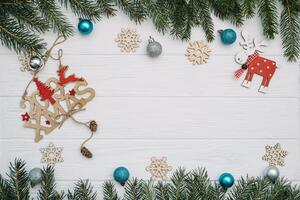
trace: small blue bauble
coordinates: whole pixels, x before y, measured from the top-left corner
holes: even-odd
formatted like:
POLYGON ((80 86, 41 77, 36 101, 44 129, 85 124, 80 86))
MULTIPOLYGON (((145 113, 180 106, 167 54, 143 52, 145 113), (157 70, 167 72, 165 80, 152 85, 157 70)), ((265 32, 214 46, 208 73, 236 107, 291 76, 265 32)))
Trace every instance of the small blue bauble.
POLYGON ((235 31, 232 29, 227 29, 223 30, 220 30, 218 31, 220 34, 221 39, 224 44, 227 45, 233 44, 236 40, 237 36, 235 31))
POLYGON ((86 19, 80 19, 79 23, 78 24, 78 28, 79 32, 83 35, 87 35, 91 33, 93 30, 93 24, 90 20, 86 19))
POLYGON ((113 175, 115 180, 121 184, 123 186, 124 186, 129 177, 129 172, 127 168, 123 167, 119 167, 117 168, 116 168, 113 175))
POLYGON ((231 187, 234 183, 234 177, 229 173, 223 173, 219 178, 219 182, 222 187, 226 189, 231 187))

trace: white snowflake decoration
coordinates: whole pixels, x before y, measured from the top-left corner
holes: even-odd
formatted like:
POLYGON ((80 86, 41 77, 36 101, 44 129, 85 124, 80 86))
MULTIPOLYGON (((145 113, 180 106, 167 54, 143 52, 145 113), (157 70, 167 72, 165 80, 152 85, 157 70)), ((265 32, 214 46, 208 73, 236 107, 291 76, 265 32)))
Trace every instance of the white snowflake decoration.
POLYGON ((165 180, 167 179, 167 175, 172 169, 172 167, 167 164, 167 158, 165 157, 160 158, 162 159, 158 159, 155 157, 153 157, 152 156, 150 165, 146 167, 146 171, 148 171, 151 175, 151 179, 154 180, 158 179, 165 180))
POLYGON ((185 54, 190 62, 191 62, 195 65, 196 64, 202 64, 207 62, 209 58, 211 50, 210 49, 207 44, 203 41, 193 41, 195 42, 190 42, 188 47, 187 48, 187 53, 185 54))
POLYGON ((18 57, 19 62, 20 60, 21 65, 20 69, 22 72, 29 71, 29 61, 32 55, 30 54, 32 53, 21 53, 18 57))
POLYGON ((64 160, 62 156, 63 147, 56 147, 51 141, 48 146, 45 148, 41 148, 40 151, 42 155, 41 163, 46 163, 50 165, 55 165, 55 164, 60 162, 64 162, 64 160))
POLYGON ((284 166, 284 159, 288 154, 288 152, 282 149, 280 143, 278 143, 274 146, 270 146, 268 145, 265 147, 266 153, 262 158, 263 160, 268 162, 270 166, 274 166, 278 165, 280 166, 284 166))
POLYGON ((131 52, 135 52, 136 50, 139 46, 141 42, 140 37, 136 30, 128 28, 122 28, 120 33, 118 34, 117 39, 114 40, 118 43, 118 47, 120 47, 121 52, 125 52, 124 51, 129 53, 131 52))

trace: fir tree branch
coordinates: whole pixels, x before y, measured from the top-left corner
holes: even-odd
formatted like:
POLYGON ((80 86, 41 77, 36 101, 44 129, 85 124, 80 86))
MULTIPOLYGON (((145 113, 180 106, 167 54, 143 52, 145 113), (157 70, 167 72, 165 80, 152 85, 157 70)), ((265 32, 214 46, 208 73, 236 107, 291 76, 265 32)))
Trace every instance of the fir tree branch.
POLYGON ((245 178, 241 177, 233 187, 228 195, 228 200, 238 200, 236 199, 243 200, 248 200, 255 187, 255 178, 251 178, 247 177, 245 178))
POLYGON ((156 196, 155 196, 157 200, 169 200, 170 189, 170 185, 167 183, 158 182, 155 186, 155 188, 154 186, 156 196))
POLYGON ((49 24, 44 18, 40 16, 37 10, 35 2, 29 1, 25 1, 22 3, 17 4, 5 5, 1 6, 0 9, 2 9, 12 16, 17 20, 20 25, 24 25, 25 26, 31 30, 36 30, 36 31, 44 33, 44 32, 49 30, 50 28, 49 24))
POLYGON ((17 159, 16 159, 13 164, 11 163, 10 162, 9 173, 8 172, 9 181, 8 179, 9 186, 12 190, 12 199, 17 200, 25 200, 29 199, 29 183, 28 174, 25 168, 25 163, 23 160, 17 159))
POLYGON ((74 14, 80 18, 94 20, 92 21, 100 20, 101 18, 101 8, 93 1, 95 0, 59 0, 63 6, 64 5, 67 9, 70 7, 74 14))
POLYGON ((243 0, 242 7, 243 12, 244 16, 248 19, 254 17, 255 13, 256 5, 257 0, 243 0))
POLYGON ((276 34, 278 34, 278 22, 277 5, 277 1, 275 0, 260 0, 258 4, 258 12, 261 19, 261 21, 263 28, 263 34, 269 39, 274 39, 276 34))
POLYGON ((188 191, 187 194, 188 195, 187 199, 195 200, 198 199, 215 199, 216 196, 220 196, 218 195, 220 194, 217 195, 215 190, 210 179, 209 178, 206 170, 202 168, 197 168, 199 169, 194 170, 190 173, 189 174, 186 180, 186 187, 188 191))
POLYGON ((193 14, 194 12, 193 20, 195 25, 200 25, 203 29, 205 33, 207 41, 209 41, 210 42, 214 40, 214 26, 210 11, 209 3, 205 0, 190 0, 190 2, 189 3, 191 8, 194 8, 193 14))
POLYGON ((153 183, 152 181, 143 181, 141 184, 141 199, 139 200, 156 200, 155 196, 155 192, 154 188, 153 183))
POLYGON ((250 196, 249 199, 267 199, 268 197, 270 182, 269 182, 265 179, 256 178, 255 183, 254 181, 254 186, 253 191, 250 196))
POLYGON ((147 15, 151 18, 154 25, 158 32, 165 34, 166 32, 170 27, 170 17, 169 19, 170 13, 170 7, 168 1, 158 1, 154 2, 153 0, 144 0, 144 6, 147 10, 147 15))
POLYGON ((191 35, 191 29, 193 25, 193 14, 188 3, 184 0, 172 0, 173 4, 171 7, 172 14, 171 12, 170 18, 171 32, 170 30, 171 35, 178 39, 185 40, 189 40, 191 35))
POLYGON ((110 181, 106 181, 103 186, 104 200, 120 200, 120 198, 118 196, 117 190, 115 189, 115 185, 110 181))
POLYGON ((101 10, 101 14, 105 14, 106 16, 107 17, 114 16, 117 14, 114 12, 118 11, 114 8, 114 4, 111 3, 111 0, 97 0, 97 4, 100 8, 101 10))
POLYGON ((124 200, 140 200, 142 195, 141 192, 142 192, 141 188, 142 184, 142 181, 135 178, 134 179, 127 181, 127 183, 125 185, 125 189, 124 200))
POLYGON ((34 34, 25 28, 19 25, 17 21, 14 19, 8 16, 0 16, 0 38, 2 45, 6 46, 8 48, 17 52, 17 53, 24 52, 40 52, 45 49, 46 49, 46 44, 42 42, 42 38, 41 40, 36 34, 34 34))
POLYGON ((241 2, 240 0, 211 0, 207 2, 211 3, 210 4, 210 6, 216 16, 222 20, 229 20, 229 21, 237 26, 239 26, 243 25, 243 20, 244 22, 243 16, 243 12, 241 2))
POLYGON ((171 178, 172 185, 171 183, 170 188, 170 192, 169 194, 170 200, 182 200, 187 199, 186 195, 187 193, 186 180, 188 176, 188 175, 185 170, 186 169, 180 168, 177 170, 176 170, 171 178))
POLYGON ((12 189, 9 184, 7 180, 5 180, 0 174, 0 199, 3 200, 11 200, 13 198, 12 195, 12 189))
POLYGON ((47 166, 47 167, 43 169, 43 177, 40 190, 38 192, 38 200, 58 200, 63 199, 64 195, 63 194, 59 194, 56 190, 56 186, 54 176, 54 167, 50 166, 47 166))
POLYGON ((70 200, 95 200, 97 199, 97 195, 96 192, 93 191, 93 187, 89 181, 88 180, 84 181, 83 180, 79 180, 75 185, 74 191, 72 192, 68 191, 68 193, 67 198, 70 200))
POLYGON ((288 61, 296 61, 300 56, 300 12, 296 10, 298 9, 297 6, 300 3, 296 0, 282 0, 282 1, 284 8, 281 14, 280 21, 280 34, 282 39, 282 43, 284 50, 284 54, 288 59, 288 61))
POLYGON ((68 21, 65 16, 62 12, 60 7, 57 4, 55 0, 49 0, 45 1, 40 1, 38 5, 39 5, 39 9, 42 14, 43 17, 49 21, 52 26, 53 30, 53 31, 66 37, 71 36, 73 33, 73 28, 71 24, 68 21))
POLYGON ((143 5, 142 1, 138 0, 115 0, 116 5, 127 15, 128 15, 130 19, 135 21, 135 22, 140 24, 142 22, 147 18, 147 15, 146 10, 143 5))

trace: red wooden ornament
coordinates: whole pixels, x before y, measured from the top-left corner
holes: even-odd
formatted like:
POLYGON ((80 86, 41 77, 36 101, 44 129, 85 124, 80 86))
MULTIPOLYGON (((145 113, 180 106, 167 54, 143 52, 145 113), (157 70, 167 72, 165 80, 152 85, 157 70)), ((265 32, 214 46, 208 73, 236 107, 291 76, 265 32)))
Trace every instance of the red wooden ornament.
POLYGON ((275 61, 271 60, 265 58, 260 56, 258 52, 255 52, 255 53, 249 56, 248 59, 244 65, 242 65, 241 69, 237 70, 234 74, 236 78, 238 78, 242 75, 244 71, 248 70, 243 83, 242 85, 245 87, 250 87, 250 85, 254 75, 255 74, 259 75, 263 77, 259 91, 265 93, 267 89, 272 78, 273 77, 277 67, 275 61))
POLYGON ((76 92, 73 88, 72 90, 69 91, 69 95, 74 96, 75 96, 76 92))
POLYGON ((22 119, 22 121, 29 121, 30 117, 28 113, 26 111, 26 113, 21 115, 22 119))
POLYGON ((78 78, 74 75, 76 74, 73 74, 67 77, 65 77, 65 73, 68 69, 68 66, 61 66, 57 72, 59 77, 59 82, 58 84, 62 85, 62 86, 70 82, 84 81, 83 80, 82 78, 78 78))
POLYGON ((38 78, 34 78, 33 80, 36 84, 37 88, 39 91, 41 97, 41 101, 48 100, 52 105, 56 103, 55 99, 52 96, 54 93, 55 92, 54 89, 50 88, 50 87, 45 85, 45 84, 38 80, 38 78))

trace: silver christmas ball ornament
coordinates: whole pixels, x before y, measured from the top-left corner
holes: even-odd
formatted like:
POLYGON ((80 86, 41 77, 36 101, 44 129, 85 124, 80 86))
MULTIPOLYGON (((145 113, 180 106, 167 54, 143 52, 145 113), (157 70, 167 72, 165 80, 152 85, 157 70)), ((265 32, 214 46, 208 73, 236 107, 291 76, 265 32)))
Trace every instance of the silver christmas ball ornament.
POLYGON ((36 168, 32 169, 29 173, 29 178, 31 186, 31 187, 35 187, 34 186, 41 183, 43 178, 43 174, 42 169, 38 168, 36 168))
POLYGON ((280 174, 279 169, 275 166, 270 166, 266 168, 265 176, 271 181, 274 182, 277 180, 280 174))
POLYGON ((37 71, 41 69, 43 65, 43 62, 42 58, 41 58, 38 56, 32 56, 29 61, 29 67, 31 71, 37 71))
POLYGON ((155 39, 150 36, 149 42, 147 46, 147 54, 151 57, 155 57, 159 56, 162 52, 162 47, 160 43, 154 40, 155 39))

